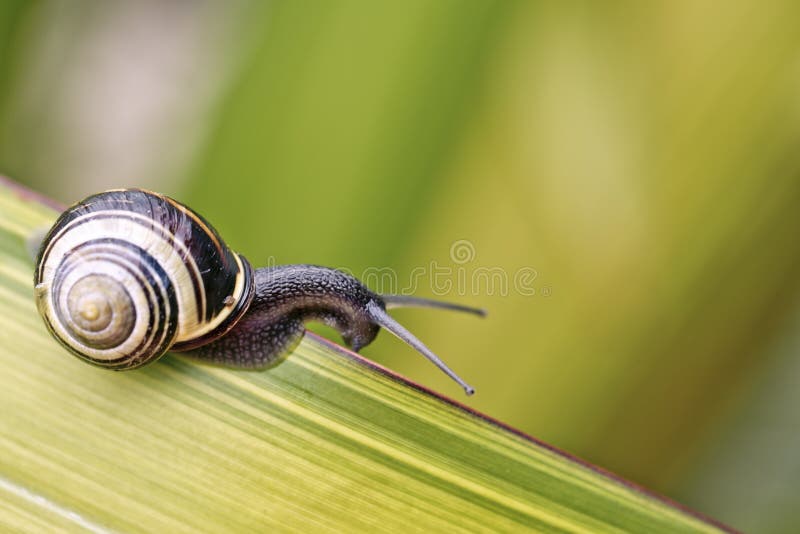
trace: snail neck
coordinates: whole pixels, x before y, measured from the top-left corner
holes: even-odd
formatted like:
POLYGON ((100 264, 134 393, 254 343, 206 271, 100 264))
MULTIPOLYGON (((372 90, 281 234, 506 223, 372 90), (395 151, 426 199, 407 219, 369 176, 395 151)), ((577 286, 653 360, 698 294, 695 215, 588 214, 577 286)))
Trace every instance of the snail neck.
POLYGON ((292 351, 303 336, 306 322, 318 321, 334 328, 341 334, 345 343, 356 351, 370 343, 380 330, 369 311, 374 306, 384 309, 383 300, 353 277, 341 271, 313 265, 287 265, 254 270, 254 294, 252 302, 243 316, 227 334, 212 342, 190 351, 188 355, 223 365, 256 368, 268 367, 292 351))
POLYGON ((376 336, 379 328, 373 321, 367 310, 367 305, 372 301, 384 308, 383 300, 351 275, 335 269, 314 265, 298 264, 255 269, 255 296, 247 315, 256 314, 263 320, 271 321, 294 320, 301 322, 320 321, 338 330, 346 343, 356 351, 370 343, 376 336))

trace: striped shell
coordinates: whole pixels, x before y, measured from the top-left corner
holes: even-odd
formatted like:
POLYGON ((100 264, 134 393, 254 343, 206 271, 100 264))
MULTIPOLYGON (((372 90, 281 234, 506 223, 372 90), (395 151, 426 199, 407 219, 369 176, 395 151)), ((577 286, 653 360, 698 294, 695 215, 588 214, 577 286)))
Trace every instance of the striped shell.
POLYGON ((110 191, 91 196, 70 208, 60 216, 44 240, 38 256, 34 282, 37 305, 51 333, 72 352, 90 363, 113 369, 132 369, 155 360, 169 350, 187 350, 210 342, 227 332, 246 311, 253 297, 253 277, 250 263, 227 247, 213 228, 198 214, 170 198, 143 190, 130 189, 110 191))

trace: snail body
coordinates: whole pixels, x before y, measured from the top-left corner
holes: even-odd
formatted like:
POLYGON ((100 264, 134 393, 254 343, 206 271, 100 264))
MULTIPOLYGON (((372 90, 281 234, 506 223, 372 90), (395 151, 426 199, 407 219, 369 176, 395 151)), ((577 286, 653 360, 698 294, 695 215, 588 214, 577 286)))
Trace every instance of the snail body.
POLYGON ((460 384, 470 395, 473 391, 432 352, 385 311, 391 306, 422 306, 453 309, 483 315, 483 310, 412 297, 375 294, 355 278, 338 270, 312 265, 292 265, 254 269, 244 257, 230 250, 211 225, 191 209, 166 196, 139 189, 112 190, 91 196, 64 211, 44 238, 38 252, 34 279, 36 304, 51 334, 73 354, 92 364, 116 370, 134 369, 156 360, 168 351, 180 352, 205 361, 238 368, 266 368, 292 351, 304 334, 306 321, 318 320, 340 331, 345 343, 356 351, 373 341, 382 326, 414 347, 460 384))

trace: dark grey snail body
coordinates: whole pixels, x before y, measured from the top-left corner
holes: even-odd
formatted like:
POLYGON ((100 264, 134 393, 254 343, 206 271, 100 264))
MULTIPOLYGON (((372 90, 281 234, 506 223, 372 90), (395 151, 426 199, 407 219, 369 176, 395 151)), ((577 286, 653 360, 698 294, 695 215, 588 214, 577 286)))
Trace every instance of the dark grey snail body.
POLYGON ((338 329, 347 345, 357 351, 370 343, 382 326, 420 351, 471 394, 474 390, 454 374, 442 361, 386 313, 387 306, 428 306, 483 314, 482 310, 411 297, 376 295, 354 277, 334 269, 311 265, 293 265, 253 269, 245 258, 231 251, 204 218, 171 198, 140 189, 112 190, 94 195, 64 211, 46 236, 39 251, 34 279, 37 305, 50 332, 71 352, 89 363, 117 370, 132 369, 154 361, 168 351, 182 352, 199 359, 236 368, 265 368, 290 352, 304 336, 306 321, 317 320, 338 329))

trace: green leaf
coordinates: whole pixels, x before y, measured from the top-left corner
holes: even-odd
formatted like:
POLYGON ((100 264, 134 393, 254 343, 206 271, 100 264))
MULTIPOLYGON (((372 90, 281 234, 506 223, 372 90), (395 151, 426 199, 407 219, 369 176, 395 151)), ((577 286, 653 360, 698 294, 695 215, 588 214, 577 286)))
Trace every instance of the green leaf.
POLYGON ((0 183, 0 363, 4 372, 0 376, 0 525, 8 529, 38 530, 211 531, 273 530, 342 531, 518 531, 522 529, 577 532, 635 531, 660 532, 711 532, 725 528, 427 390, 322 339, 308 336, 284 363, 267 372, 242 372, 200 365, 172 356, 137 372, 115 373, 91 367, 68 355, 47 333, 35 311, 31 293, 32 270, 25 241, 52 221, 56 213, 35 196, 10 183, 0 183))

